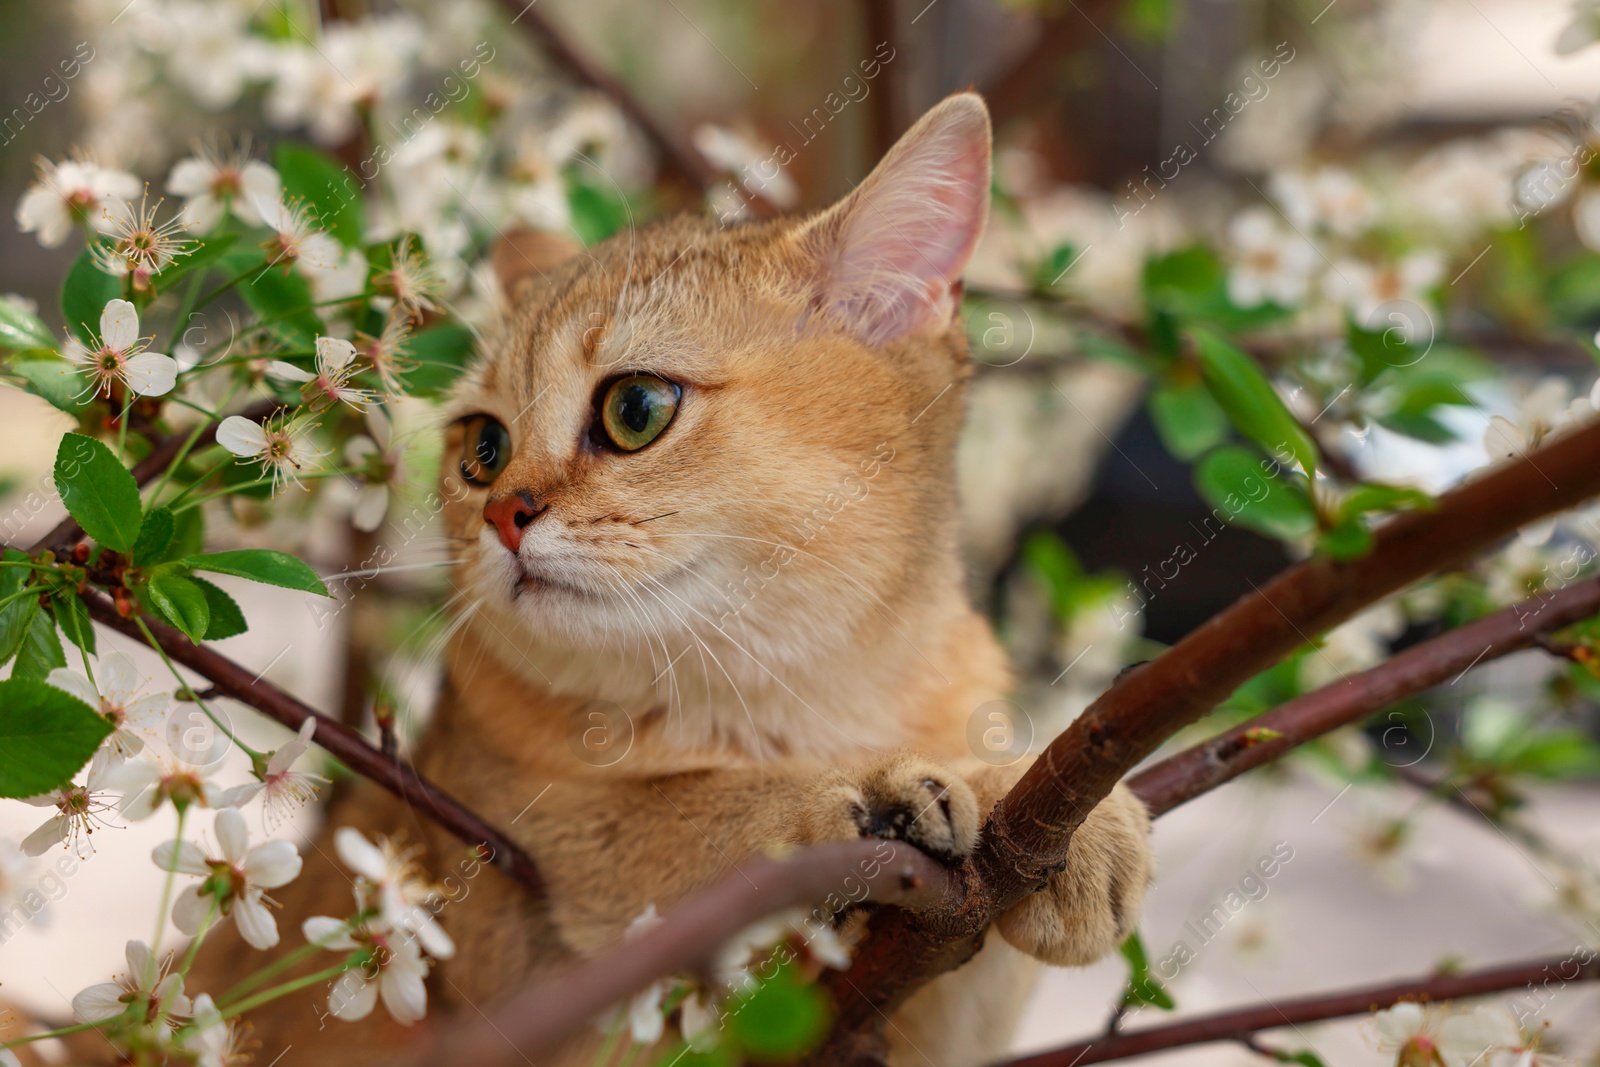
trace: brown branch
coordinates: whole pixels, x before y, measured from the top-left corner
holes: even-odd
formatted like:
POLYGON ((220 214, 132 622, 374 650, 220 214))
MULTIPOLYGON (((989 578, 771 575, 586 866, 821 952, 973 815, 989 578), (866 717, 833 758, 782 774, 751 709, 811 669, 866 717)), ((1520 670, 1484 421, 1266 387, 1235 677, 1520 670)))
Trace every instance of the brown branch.
POLYGON ((893 908, 874 919, 871 931, 848 975, 825 978, 838 1010, 836 1028, 813 1062, 847 1064, 882 1060, 881 1021, 917 987, 970 957, 990 921, 1062 868, 1073 832, 1123 775, 1177 730, 1207 713, 1251 677, 1368 605, 1428 574, 1466 562, 1524 524, 1575 505, 1600 491, 1600 422, 1557 438, 1544 448, 1469 481, 1440 499, 1432 511, 1399 516, 1376 531, 1371 553, 1345 563, 1319 557, 1290 568, 1217 615, 1155 660, 1126 672, 1044 751, 989 817, 979 848, 965 866, 965 895, 950 906, 915 916, 893 908))
MULTIPOLYGON (((155 442, 150 453, 131 468, 136 484, 142 487, 162 473, 183 447, 188 434, 171 434, 155 442)), ((29 555, 36 555, 47 550, 60 551, 70 548, 84 537, 84 532, 74 518, 69 515, 27 550, 29 555)), ((279 405, 272 401, 262 401, 239 412, 246 418, 259 419, 271 414, 279 405)), ((214 442, 218 422, 213 422, 199 435, 193 447, 202 448, 214 442)))
POLYGON ((1397 701, 1457 677, 1474 665, 1540 644, 1544 635, 1600 613, 1600 579, 1588 579, 1556 592, 1532 598, 1412 646, 1378 666, 1299 697, 1152 766, 1129 780, 1154 817, 1339 727, 1359 721, 1397 701))
POLYGON ((1201 1043, 1239 1040, 1259 1031, 1369 1013, 1405 1001, 1434 1002, 1482 996, 1514 989, 1600 979, 1600 960, 1591 950, 1581 949, 1567 957, 1520 963, 1458 975, 1434 976, 1368 988, 1273 1001, 1258 1007, 1241 1009, 1097 1039, 1009 1061, 1004 1067, 1070 1067, 1119 1059, 1201 1043))
MULTIPOLYGON (((244 703, 291 729, 297 729, 308 717, 316 720, 315 742, 352 769, 392 792, 469 845, 486 849, 490 862, 538 898, 544 895, 545 885, 530 856, 513 841, 401 761, 387 757, 350 728, 326 716, 242 666, 206 646, 193 644, 185 635, 160 620, 144 616, 144 622, 168 656, 209 680, 215 693, 244 703)), ((92 590, 81 595, 94 620, 143 644, 144 636, 134 620, 121 617, 110 598, 92 590)))
POLYGON ((760 856, 743 861, 735 871, 669 910, 659 926, 592 959, 573 964, 524 988, 490 1018, 439 1028, 419 1041, 414 1062, 471 1067, 518 1065, 550 1055, 562 1041, 595 1025, 596 1016, 665 975, 708 970, 724 942, 759 920, 789 908, 817 905, 806 918, 809 929, 830 923, 841 902, 895 904, 913 909, 934 906, 952 893, 952 874, 912 846, 876 838, 811 846, 782 859, 760 856))
MULTIPOLYGON (((501 0, 502 6, 511 16, 512 24, 520 26, 535 39, 546 54, 576 79, 603 94, 638 127, 659 152, 668 171, 701 194, 724 180, 722 173, 694 148, 650 112, 631 91, 602 67, 585 55, 529 0, 501 0)), ((771 217, 776 209, 763 198, 752 194, 730 181, 730 185, 758 217, 771 217)))

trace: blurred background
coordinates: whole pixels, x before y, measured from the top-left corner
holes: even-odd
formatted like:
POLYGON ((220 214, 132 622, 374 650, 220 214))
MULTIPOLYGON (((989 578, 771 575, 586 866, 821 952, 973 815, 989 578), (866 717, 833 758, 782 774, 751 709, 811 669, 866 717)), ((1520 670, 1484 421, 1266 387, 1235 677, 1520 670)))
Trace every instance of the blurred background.
MULTIPOLYGON (((1026 677, 1017 699, 1040 743, 1055 735, 1125 664, 1145 659, 1314 546, 1306 529, 1232 527, 1199 535, 1215 504, 1195 462, 1221 441, 1226 421, 1192 406, 1182 362, 1161 353, 1161 301, 1221 292, 1231 334, 1268 353, 1278 390, 1315 433, 1344 485, 1372 479, 1437 491, 1492 459, 1484 439, 1497 415, 1533 442, 1591 390, 1600 302, 1600 174, 1587 154, 1566 178, 1559 165, 1599 144, 1600 15, 1565 0, 851 0, 847 2, 539 0, 536 12, 587 63, 611 76, 718 179, 704 196, 713 211, 752 211, 733 190, 787 211, 822 207, 848 191, 912 119, 949 92, 974 86, 990 101, 998 143, 992 229, 967 280, 977 372, 961 469, 973 595, 994 616, 1026 677), (1396 322, 1431 378, 1359 375, 1347 361, 1396 322), (1203 559, 1153 597, 1139 577, 1200 537, 1203 559)), ((1600 906, 1595 680, 1584 666, 1531 651, 1182 808, 1156 825, 1160 872, 1141 933, 1152 961, 1194 949, 1172 982, 1175 1017, 1442 968, 1556 955, 1595 940, 1600 906), (1194 925, 1281 842, 1293 852, 1264 894, 1203 940, 1194 925), (1458 775, 1496 799, 1491 818, 1441 801, 1428 786, 1458 775), (1510 759, 1510 738, 1536 728, 1562 740, 1558 757, 1510 759)), ((480 218, 596 237, 616 227, 619 206, 647 215, 702 199, 649 138, 518 18, 519 3, 205 3, 78 0, 51 5, 6 3, 0 67, 0 215, 9 220, 45 160, 80 152, 143 178, 157 197, 171 165, 206 138, 252 136, 260 157, 280 138, 307 139, 351 167, 435 84, 423 75, 493 45, 470 95, 395 153, 392 200, 374 210, 374 227, 423 231, 417 190, 442 178, 471 207, 485 141, 502 149, 480 218), (314 26, 384 25, 341 52, 372 81, 360 89, 318 70, 314 26), (602 173, 545 186, 551 136, 584 143, 602 173), (502 128, 525 118, 545 138, 522 164, 502 128), (69 80, 63 63, 93 52, 69 80)), ((433 688, 438 578, 424 570, 383 575, 342 616, 342 645, 315 640, 298 597, 224 580, 256 626, 221 649, 317 706, 369 725, 375 701, 398 710, 403 737, 415 736, 433 688)), ((154 905, 156 882, 107 876, 121 864, 142 870, 161 830, 145 825, 97 834, 95 859, 31 927, 0 943, 3 994, 57 1016, 72 993, 109 972, 154 905)), ((1592 520, 1507 549, 1479 569, 1386 604, 1239 698, 1189 739, 1342 673, 1530 590, 1562 546, 1595 542, 1592 520)), ((242 502, 207 516, 211 541, 289 547, 333 575, 389 540, 409 562, 439 557, 437 540, 399 527, 352 528, 350 488, 335 484, 274 519, 242 502)), ((28 543, 60 518, 58 505, 30 505, 73 418, 37 396, 0 387, 0 469, 7 542, 28 543)), ((1128 967, 1117 957, 1080 971, 1050 970, 1029 1007, 1018 1050, 1041 1049, 1099 1032, 1123 990, 1128 967)), ((59 282, 78 253, 0 226, 0 283, 57 328, 59 282)), ((1600 1065, 1600 990, 1564 989, 1539 1015, 1567 1057, 1600 1065)), ((1339 1065, 1382 1061, 1367 1024, 1356 1020, 1266 1035, 1273 1044, 1339 1065)), ((489 314, 473 262, 488 241, 471 217, 455 231, 425 232, 430 252, 458 251, 462 266, 446 281, 464 322, 489 314)), ((418 431, 401 497, 416 500, 432 480, 432 404, 424 396, 397 408, 402 431, 418 431)), ((1261 1057, 1226 1043, 1167 1054, 1171 1062, 1245 1064, 1261 1057)), ((242 738, 277 745, 283 732, 234 707, 242 738)), ((27 834, 34 813, 3 803, 0 838, 27 834)), ((0 868, 0 888, 34 885, 22 860, 0 868)), ((1146 1007, 1129 1028, 1169 1018, 1146 1007)))

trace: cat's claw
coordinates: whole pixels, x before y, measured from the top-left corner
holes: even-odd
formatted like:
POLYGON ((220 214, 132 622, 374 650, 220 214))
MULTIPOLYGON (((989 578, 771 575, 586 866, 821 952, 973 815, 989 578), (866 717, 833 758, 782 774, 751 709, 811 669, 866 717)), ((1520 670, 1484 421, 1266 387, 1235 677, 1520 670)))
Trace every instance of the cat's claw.
POLYGON ((948 769, 927 758, 911 754, 897 754, 862 769, 832 773, 819 781, 806 798, 799 819, 799 837, 808 843, 868 836, 908 842, 939 862, 954 865, 976 846, 980 824, 978 802, 970 787, 948 769))

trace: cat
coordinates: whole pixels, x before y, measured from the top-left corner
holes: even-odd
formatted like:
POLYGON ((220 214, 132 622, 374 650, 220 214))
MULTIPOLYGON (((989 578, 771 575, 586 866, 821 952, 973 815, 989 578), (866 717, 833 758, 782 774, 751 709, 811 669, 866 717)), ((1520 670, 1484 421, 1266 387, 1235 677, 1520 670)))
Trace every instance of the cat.
MULTIPOLYGON (((450 400, 442 473, 460 624, 446 646, 444 690, 415 758, 417 769, 507 832, 532 854, 550 889, 547 904, 468 856, 466 846, 370 785, 338 800, 298 882, 279 892, 289 930, 308 914, 348 915, 351 886, 333 860, 332 826, 410 835, 435 875, 461 887, 439 916, 458 949, 429 979, 431 1014, 492 1008, 542 969, 613 946, 629 923, 652 905, 662 911, 763 849, 875 834, 905 840, 945 863, 957 862, 975 846, 985 814, 1026 769, 978 760, 966 742, 969 717, 1012 686, 1003 650, 964 592, 953 465, 969 368, 957 281, 986 223, 991 154, 988 112, 977 94, 960 93, 929 110, 847 198, 815 216, 735 223, 684 213, 629 230, 556 264, 552 240, 512 248, 498 257, 515 312, 450 400)), ((1122 786, 1078 830, 1067 869, 1004 916, 976 958, 913 995, 888 1026, 892 1062, 964 1067, 1002 1056, 1037 965, 1090 963, 1132 932, 1151 870, 1146 811, 1122 786)), ((266 1060, 289 1045, 300 1062, 349 1062, 406 1036, 380 1009, 358 1024, 328 1018, 324 986, 274 1002, 254 1017, 266 1060)), ((201 983, 238 962, 225 928, 195 974, 201 983)), ((592 1063, 598 1030, 557 1062, 592 1063)))

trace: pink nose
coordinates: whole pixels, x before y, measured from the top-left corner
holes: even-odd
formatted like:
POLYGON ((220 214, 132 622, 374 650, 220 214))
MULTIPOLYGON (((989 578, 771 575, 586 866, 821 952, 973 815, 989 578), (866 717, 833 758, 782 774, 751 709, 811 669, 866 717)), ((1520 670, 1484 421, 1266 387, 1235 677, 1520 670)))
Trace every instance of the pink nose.
POLYGON ((546 511, 546 505, 537 502, 531 493, 524 490, 489 499, 484 509, 485 522, 494 526, 503 544, 513 553, 518 551, 525 528, 546 511))

